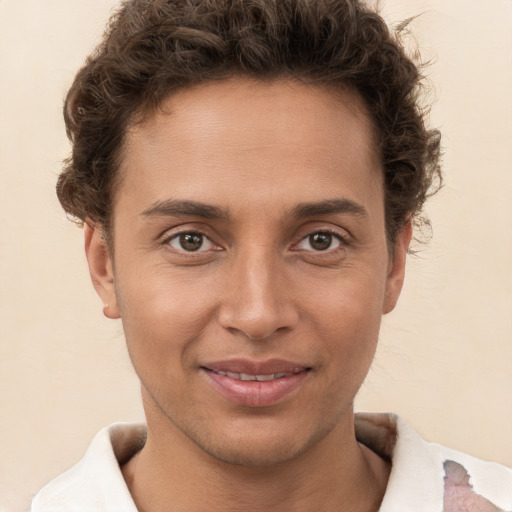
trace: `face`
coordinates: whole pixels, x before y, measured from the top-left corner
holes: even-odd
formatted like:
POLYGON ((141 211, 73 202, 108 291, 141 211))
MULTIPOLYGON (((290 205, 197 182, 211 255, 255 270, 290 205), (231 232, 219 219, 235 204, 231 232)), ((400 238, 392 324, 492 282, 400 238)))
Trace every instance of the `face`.
POLYGON ((121 181, 115 197, 113 223, 114 240, 111 260, 97 229, 87 229, 86 245, 93 281, 107 306, 106 316, 122 318, 130 357, 141 381, 149 428, 184 435, 204 452, 220 460, 243 465, 267 465, 291 459, 329 437, 340 436, 352 418, 352 402, 370 366, 376 346, 382 313, 392 310, 400 292, 409 229, 401 233, 392 252, 386 244, 382 172, 372 146, 371 128, 357 97, 350 93, 335 96, 326 89, 289 82, 261 83, 240 79, 196 87, 172 96, 161 111, 128 132, 121 168, 121 181))

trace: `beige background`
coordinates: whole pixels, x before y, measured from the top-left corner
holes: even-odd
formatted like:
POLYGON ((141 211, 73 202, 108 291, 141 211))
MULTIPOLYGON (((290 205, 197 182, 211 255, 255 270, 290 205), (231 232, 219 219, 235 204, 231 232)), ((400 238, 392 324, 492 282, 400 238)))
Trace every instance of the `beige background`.
MULTIPOLYGON (((433 122, 444 130, 446 186, 429 207, 435 234, 428 248, 410 260, 408 278, 398 310, 384 320, 379 353, 357 402, 358 409, 396 411, 410 420, 425 437, 480 456, 512 465, 512 167, 512 0, 385 0, 381 3, 388 20, 395 21, 425 11, 413 27, 426 57, 436 60, 429 72, 437 101, 432 113, 433 122)), ((25 509, 34 490, 79 459, 95 432, 112 421, 142 419, 138 386, 125 353, 121 324, 103 319, 100 303, 90 285, 82 248, 81 231, 68 222, 59 207, 53 191, 61 160, 68 151, 61 115, 62 100, 76 70, 98 39, 114 0, 0 0, 0 511, 25 509)))

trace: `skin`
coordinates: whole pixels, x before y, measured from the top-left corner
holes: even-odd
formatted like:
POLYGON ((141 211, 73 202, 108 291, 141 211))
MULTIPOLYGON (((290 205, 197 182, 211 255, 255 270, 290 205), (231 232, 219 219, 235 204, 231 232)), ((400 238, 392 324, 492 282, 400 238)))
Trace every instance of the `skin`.
POLYGON ((167 99, 162 109, 128 131, 120 170, 122 178, 114 200, 112 251, 108 251, 100 226, 86 226, 86 248, 92 279, 110 318, 122 318, 130 357, 141 382, 149 435, 145 447, 122 468, 138 509, 147 512, 168 510, 171 503, 179 511, 216 510, 377 511, 390 473, 388 464, 355 440, 352 402, 369 369, 375 351, 382 315, 394 309, 403 283, 406 253, 411 234, 410 224, 401 231, 391 250, 386 241, 382 171, 372 144, 371 125, 357 96, 349 91, 335 94, 324 88, 285 81, 262 83, 239 78, 184 90, 167 99), (236 404, 219 394, 204 368, 208 363, 237 357, 258 361, 280 358, 308 368, 299 386, 277 403, 262 407, 236 404), (180 246, 179 233, 202 233, 204 245, 193 253, 180 246), (190 201, 210 207, 190 211, 190 201), (311 236, 319 233, 326 246, 320 247, 311 236))

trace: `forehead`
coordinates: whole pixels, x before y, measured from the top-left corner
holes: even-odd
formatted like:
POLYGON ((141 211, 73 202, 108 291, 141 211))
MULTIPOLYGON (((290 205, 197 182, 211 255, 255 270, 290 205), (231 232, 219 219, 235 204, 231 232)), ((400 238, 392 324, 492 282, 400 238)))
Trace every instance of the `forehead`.
POLYGON ((306 85, 291 81, 257 82, 244 78, 203 85, 179 91, 164 102, 159 110, 128 130, 121 163, 121 181, 118 197, 135 190, 140 197, 144 191, 145 201, 167 200, 166 194, 211 203, 240 201, 244 205, 268 203, 273 197, 285 206, 286 201, 298 201, 300 194, 303 201, 323 200, 327 189, 334 195, 382 193, 382 174, 372 135, 372 125, 358 96, 347 90, 335 93, 325 87, 306 85))

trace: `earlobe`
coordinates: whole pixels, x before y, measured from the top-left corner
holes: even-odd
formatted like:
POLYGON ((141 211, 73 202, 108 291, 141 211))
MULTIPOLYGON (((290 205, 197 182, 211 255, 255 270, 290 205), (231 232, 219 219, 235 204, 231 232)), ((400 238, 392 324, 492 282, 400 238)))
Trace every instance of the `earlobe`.
POLYGON ((100 225, 90 222, 86 222, 84 226, 84 232, 85 250, 92 282, 94 287, 104 304, 103 312, 107 318, 116 319, 120 317, 115 290, 113 266, 107 244, 100 225))
POLYGON ((383 315, 391 312, 395 307, 401 292, 405 275, 405 269, 407 253, 412 235, 412 222, 408 221, 404 227, 399 232, 395 242, 390 260, 386 284, 386 292, 383 307, 383 315))

